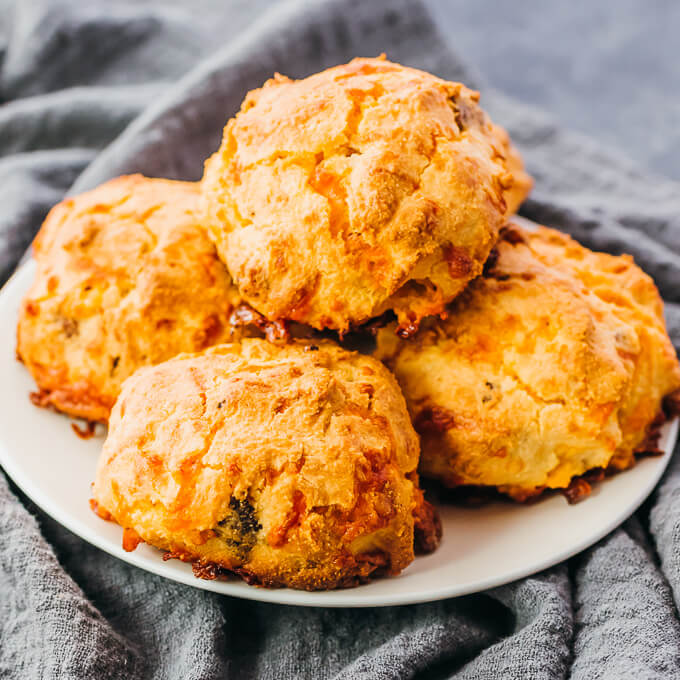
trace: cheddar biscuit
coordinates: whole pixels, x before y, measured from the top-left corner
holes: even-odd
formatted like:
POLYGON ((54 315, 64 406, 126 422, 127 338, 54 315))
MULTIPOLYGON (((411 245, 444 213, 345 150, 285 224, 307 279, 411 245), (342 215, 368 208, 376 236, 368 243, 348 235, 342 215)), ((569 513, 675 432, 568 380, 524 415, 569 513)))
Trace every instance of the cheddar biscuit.
POLYGON ((627 256, 618 257, 589 251, 567 236, 546 228, 530 231, 512 225, 505 230, 484 275, 472 283, 466 293, 450 307, 448 319, 429 322, 411 342, 401 341, 386 329, 379 332, 377 354, 393 370, 403 390, 422 443, 420 474, 440 480, 449 486, 470 485, 491 486, 520 501, 549 488, 568 488, 573 479, 593 469, 624 469, 634 464, 636 451, 646 446, 646 439, 658 422, 663 398, 680 387, 680 371, 676 354, 666 333, 661 299, 651 279, 627 256))
POLYGON ((504 156, 510 145, 478 105, 478 94, 461 85, 381 59, 358 59, 297 81, 278 75, 247 95, 238 114, 226 124, 221 148, 207 162, 202 187, 207 218, 217 248, 245 300, 270 320, 291 320, 343 332, 390 309, 396 311, 402 334, 413 332, 423 316, 439 313, 479 273, 497 237, 507 207, 505 197, 514 184, 504 156))
POLYGON ((94 487, 94 503, 99 514, 124 526, 124 545, 130 549, 141 540, 193 564, 197 575, 213 577, 225 571, 238 574, 251 583, 311 590, 351 586, 380 574, 397 574, 414 559, 414 534, 421 533, 417 544, 433 550, 438 540, 438 524, 417 485, 418 442, 396 381, 380 362, 325 341, 277 346, 260 339, 247 339, 141 369, 127 380, 112 413, 94 487))
POLYGON ((23 302, 18 325, 18 354, 41 389, 35 401, 75 416, 105 423, 123 381, 140 366, 157 363, 184 351, 195 351, 232 337, 229 316, 240 298, 209 237, 203 231, 196 211, 199 192, 197 184, 145 178, 137 175, 114 179, 92 191, 66 200, 51 210, 32 247, 38 268, 34 282, 23 302))

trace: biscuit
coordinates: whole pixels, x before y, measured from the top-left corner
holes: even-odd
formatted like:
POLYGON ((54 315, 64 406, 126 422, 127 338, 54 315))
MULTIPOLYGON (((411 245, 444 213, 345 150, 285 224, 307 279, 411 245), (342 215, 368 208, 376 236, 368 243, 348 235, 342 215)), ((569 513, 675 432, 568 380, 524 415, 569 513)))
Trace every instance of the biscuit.
POLYGON ((141 540, 193 564, 197 575, 210 578, 232 571, 251 583, 314 590, 356 585, 378 574, 397 574, 414 559, 414 523, 419 545, 431 551, 438 541, 436 517, 417 486, 418 441, 397 383, 384 366, 372 358, 344 350, 333 343, 274 345, 260 339, 247 339, 138 370, 126 383, 114 408, 93 489, 94 506, 99 514, 124 526, 124 546, 131 549, 141 540))
POLYGON ((547 488, 570 488, 571 481, 590 470, 622 470, 634 464, 636 451, 648 448, 647 436, 654 434, 664 397, 680 388, 680 370, 675 352, 666 332, 661 299, 651 279, 635 265, 631 257, 591 252, 563 234, 543 227, 531 232, 512 225, 504 231, 484 275, 472 283, 466 293, 452 304, 448 318, 427 323, 411 341, 402 341, 386 328, 379 331, 376 354, 393 370, 405 394, 413 421, 421 436, 420 474, 440 480, 447 486, 474 485, 491 486, 521 502, 547 488))
POLYGON ((479 95, 464 86, 381 59, 358 59, 297 81, 278 75, 247 95, 238 114, 226 124, 221 148, 207 161, 202 187, 206 218, 220 254, 245 300, 270 320, 291 320, 343 332, 390 309, 397 313, 402 333, 413 332, 423 316, 439 313, 479 273, 497 237, 507 207, 504 196, 514 185, 503 154, 510 148, 478 104, 479 95))
POLYGON ((138 175, 115 179, 92 191, 66 200, 51 210, 32 246, 37 265, 35 280, 22 305, 19 319, 17 353, 41 388, 34 401, 92 421, 106 421, 123 381, 140 366, 161 362, 181 352, 195 351, 232 338, 229 313, 241 299, 209 238, 201 227, 196 210, 199 192, 197 184, 145 178, 138 175))

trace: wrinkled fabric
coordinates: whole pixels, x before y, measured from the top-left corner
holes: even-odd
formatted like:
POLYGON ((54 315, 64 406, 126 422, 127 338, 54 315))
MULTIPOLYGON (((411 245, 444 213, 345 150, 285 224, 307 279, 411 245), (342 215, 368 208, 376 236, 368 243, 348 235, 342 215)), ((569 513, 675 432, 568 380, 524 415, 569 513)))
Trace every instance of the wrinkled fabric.
MULTIPOLYGON (((523 679, 680 678, 680 462, 676 456, 655 494, 631 520, 586 552, 545 572, 484 593, 422 605, 364 610, 308 609, 243 601, 176 584, 132 567, 84 543, 41 512, 0 474, 0 676, 11 678, 172 678, 290 678, 395 679, 408 678, 523 679)), ((386 51, 393 59, 478 86, 483 78, 459 57, 421 4, 415 1, 291 0, 267 10, 252 25, 245 21, 269 4, 260 0, 225 5, 214 0, 172 5, 157 3, 0 0, 0 282, 12 272, 50 206, 69 192, 82 191, 125 171, 192 180, 201 176, 203 160, 216 149, 225 120, 237 110, 244 93, 277 71, 299 77, 359 55, 370 56, 386 51)), ((537 182, 522 213, 529 218, 563 229, 594 249, 631 253, 655 278, 665 298, 670 331, 677 348, 680 343, 680 193, 678 183, 658 177, 506 96, 483 88, 483 105, 511 132, 537 182)))

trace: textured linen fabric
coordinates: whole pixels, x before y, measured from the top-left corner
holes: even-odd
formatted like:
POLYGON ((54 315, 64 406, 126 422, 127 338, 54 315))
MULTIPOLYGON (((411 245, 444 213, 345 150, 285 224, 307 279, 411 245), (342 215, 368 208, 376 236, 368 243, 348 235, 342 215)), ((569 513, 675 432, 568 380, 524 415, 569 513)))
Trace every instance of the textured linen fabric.
MULTIPOLYGON (((585 553, 544 573, 484 593, 425 605, 363 610, 307 609, 242 601, 179 585, 136 569, 84 543, 42 513, 0 475, 0 678, 298 678, 489 678, 680 678, 680 459, 676 456, 657 491, 634 518, 585 553)), ((230 4, 200 0, 190 5, 173 4, 0 0, 0 265, 0 281, 15 267, 49 207, 70 190, 79 192, 119 173, 137 171, 170 178, 197 179, 205 157, 216 148, 225 119, 235 112, 245 92, 277 71, 299 77, 357 55, 371 56, 386 50, 391 58, 478 86, 482 79, 453 52, 422 5, 414 1, 289 1, 270 9, 246 29, 246 18, 269 4, 260 0, 230 4)), ((483 103, 511 132, 538 182, 523 214, 569 232, 592 248, 631 253, 655 278, 665 298, 672 338, 680 346, 680 185, 649 173, 507 97, 484 88, 483 103)))

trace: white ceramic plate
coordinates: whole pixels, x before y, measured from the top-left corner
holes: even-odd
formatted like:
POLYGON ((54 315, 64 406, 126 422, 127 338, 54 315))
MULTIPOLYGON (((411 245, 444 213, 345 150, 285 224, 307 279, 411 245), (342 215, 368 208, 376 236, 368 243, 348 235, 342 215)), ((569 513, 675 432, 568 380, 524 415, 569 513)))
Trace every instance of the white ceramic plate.
POLYGON ((26 370, 15 359, 15 328, 20 299, 33 278, 34 262, 27 263, 0 291, 0 463, 20 488, 49 515, 88 542, 125 561, 175 581, 232 596, 293 605, 345 607, 397 605, 430 601, 476 592, 511 581, 549 567, 581 551, 606 535, 636 510, 657 483, 667 464, 677 435, 677 420, 664 426, 660 445, 666 452, 664 456, 644 459, 633 469, 597 485, 589 499, 570 507, 562 496, 553 496, 529 506, 498 503, 479 508, 440 507, 444 532, 442 544, 434 554, 416 559, 401 575, 348 590, 314 593, 284 589, 270 590, 249 586, 239 581, 208 581, 195 578, 189 565, 173 560, 163 562, 160 552, 144 544, 129 554, 121 549, 121 528, 98 518, 89 508, 90 488, 104 435, 85 441, 75 436, 66 417, 33 406, 27 396, 35 387, 26 370))

